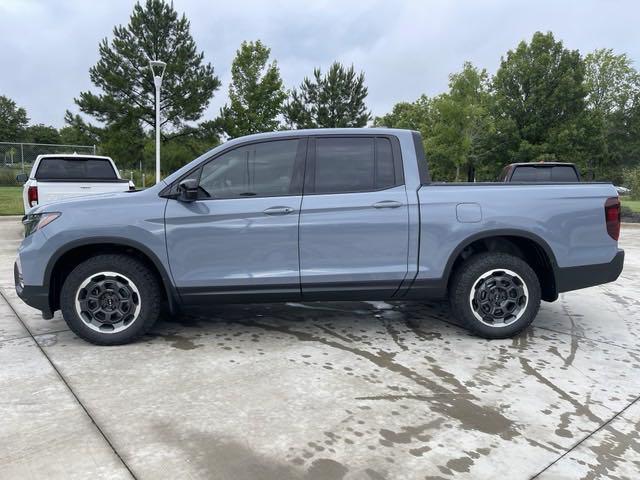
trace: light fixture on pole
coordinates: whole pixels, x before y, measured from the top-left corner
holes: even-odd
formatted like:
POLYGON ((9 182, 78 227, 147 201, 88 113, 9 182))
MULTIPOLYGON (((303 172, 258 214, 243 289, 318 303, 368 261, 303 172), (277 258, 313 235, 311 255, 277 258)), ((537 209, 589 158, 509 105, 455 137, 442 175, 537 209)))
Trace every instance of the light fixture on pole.
POLYGON ((158 60, 149 60, 149 63, 153 76, 155 88, 155 116, 156 144, 155 148, 156 158, 156 184, 160 182, 160 95, 161 85, 166 65, 166 63, 158 60))

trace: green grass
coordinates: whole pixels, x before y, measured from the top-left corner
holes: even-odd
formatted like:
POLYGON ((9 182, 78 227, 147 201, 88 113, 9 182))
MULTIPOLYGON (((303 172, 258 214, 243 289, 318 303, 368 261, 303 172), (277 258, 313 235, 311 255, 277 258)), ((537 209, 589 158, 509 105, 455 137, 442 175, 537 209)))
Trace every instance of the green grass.
POLYGON ((23 188, 20 186, 0 186, 0 215, 24 215, 24 209, 22 201, 22 192, 23 188))
POLYGON ((621 201, 622 205, 630 208, 633 212, 640 213, 640 200, 632 200, 624 198, 622 198, 621 201))

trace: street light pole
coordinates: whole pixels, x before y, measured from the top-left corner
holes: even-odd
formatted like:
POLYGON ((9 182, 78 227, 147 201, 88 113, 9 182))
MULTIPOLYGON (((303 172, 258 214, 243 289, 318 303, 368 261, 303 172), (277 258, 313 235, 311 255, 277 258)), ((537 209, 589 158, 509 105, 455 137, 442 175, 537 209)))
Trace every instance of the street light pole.
POLYGON ((166 65, 166 63, 158 60, 149 60, 150 66, 153 75, 155 90, 155 117, 156 143, 155 147, 156 159, 156 184, 160 182, 161 173, 160 172, 160 94, 162 81, 166 65))

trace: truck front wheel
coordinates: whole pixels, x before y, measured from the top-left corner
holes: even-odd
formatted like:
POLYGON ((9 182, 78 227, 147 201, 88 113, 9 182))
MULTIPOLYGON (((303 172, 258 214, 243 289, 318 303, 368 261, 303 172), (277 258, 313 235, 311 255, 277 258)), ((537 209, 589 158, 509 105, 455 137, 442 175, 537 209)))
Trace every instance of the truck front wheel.
POLYGON ((61 292, 60 303, 63 316, 70 329, 80 337, 92 343, 100 345, 119 345, 135 341, 147 332, 156 321, 159 315, 161 299, 161 293, 158 281, 148 267, 134 257, 120 254, 109 254, 92 257, 75 267, 65 280, 61 292))
POLYGON ((538 312, 541 298, 541 290, 537 275, 525 261, 518 257, 509 254, 497 252, 488 252, 475 255, 462 263, 456 271, 450 285, 449 298, 452 311, 457 318, 463 321, 472 332, 484 338, 506 338, 516 335, 531 324, 538 312))

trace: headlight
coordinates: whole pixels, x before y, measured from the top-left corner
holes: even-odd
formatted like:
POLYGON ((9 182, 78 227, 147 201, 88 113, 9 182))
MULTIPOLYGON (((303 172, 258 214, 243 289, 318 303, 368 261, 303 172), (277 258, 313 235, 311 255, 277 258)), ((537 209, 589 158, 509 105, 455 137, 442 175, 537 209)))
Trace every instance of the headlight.
POLYGON ((38 230, 43 228, 58 218, 62 214, 59 212, 48 212, 44 213, 30 214, 24 216, 22 220, 25 230, 25 238, 34 233, 38 230))

